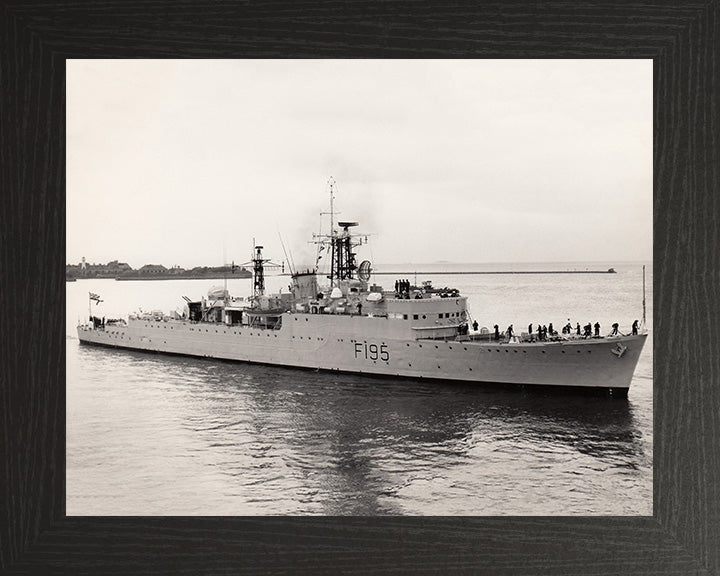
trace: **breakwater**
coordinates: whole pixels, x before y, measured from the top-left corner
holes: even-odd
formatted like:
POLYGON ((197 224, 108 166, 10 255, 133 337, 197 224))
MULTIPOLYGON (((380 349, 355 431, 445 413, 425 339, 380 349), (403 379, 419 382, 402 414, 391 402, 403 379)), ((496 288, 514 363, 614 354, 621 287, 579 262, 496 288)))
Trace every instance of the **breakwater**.
POLYGON ((386 271, 380 271, 374 270, 372 274, 379 275, 475 275, 510 275, 515 274, 519 275, 536 274, 612 274, 617 272, 613 268, 606 270, 561 270, 539 271, 386 271))

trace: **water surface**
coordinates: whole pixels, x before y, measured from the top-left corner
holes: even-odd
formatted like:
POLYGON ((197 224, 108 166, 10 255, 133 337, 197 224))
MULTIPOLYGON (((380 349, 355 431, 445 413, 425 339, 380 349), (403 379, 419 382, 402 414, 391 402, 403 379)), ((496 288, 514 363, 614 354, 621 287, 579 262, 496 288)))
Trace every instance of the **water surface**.
MULTIPOLYGON (((652 332, 643 352, 627 400, 467 384, 440 383, 338 374, 80 346, 74 329, 78 319, 88 316, 87 291, 100 293, 104 302, 92 312, 112 318, 139 309, 182 309, 182 294, 195 298, 222 281, 190 280, 117 282, 110 280, 81 280, 67 285, 67 515, 566 515, 652 515, 652 332)), ((517 333, 531 323, 601 322, 604 333, 615 320, 627 328, 642 312, 642 265, 588 264, 589 269, 617 268, 617 275, 432 275, 434 285, 458 287, 468 297, 472 316, 483 326, 514 324, 517 333)), ((228 286, 234 295, 247 295, 251 280, 231 280, 228 286)), ((652 315, 652 270, 648 267, 648 326, 652 315)), ((269 277, 270 289, 287 288, 288 277, 269 277)), ((378 275, 377 282, 390 287, 395 279, 378 275)))

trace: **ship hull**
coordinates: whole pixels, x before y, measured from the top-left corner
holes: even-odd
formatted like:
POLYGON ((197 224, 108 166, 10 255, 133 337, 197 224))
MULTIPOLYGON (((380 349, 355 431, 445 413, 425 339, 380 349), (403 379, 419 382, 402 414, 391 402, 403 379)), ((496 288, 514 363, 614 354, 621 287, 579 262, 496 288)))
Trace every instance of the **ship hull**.
POLYGON ((647 334, 609 338, 565 340, 554 342, 523 342, 513 343, 464 340, 409 339, 396 329, 393 321, 386 318, 305 314, 284 314, 281 326, 275 329, 254 328, 246 326, 172 320, 158 321, 131 319, 127 326, 109 326, 104 329, 78 326, 78 337, 82 343, 138 350, 283 366, 373 375, 452 381, 567 388, 594 390, 612 390, 613 394, 626 395, 647 334))

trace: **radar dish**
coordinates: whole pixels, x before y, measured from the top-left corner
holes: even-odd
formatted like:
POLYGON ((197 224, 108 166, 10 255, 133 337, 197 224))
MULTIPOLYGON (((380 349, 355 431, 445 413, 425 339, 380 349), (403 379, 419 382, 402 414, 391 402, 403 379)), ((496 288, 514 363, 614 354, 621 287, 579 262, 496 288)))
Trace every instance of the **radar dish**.
POLYGON ((361 280, 366 281, 370 279, 371 271, 371 262, 367 260, 361 261, 358 271, 358 276, 361 280))
POLYGON ((358 225, 358 222, 338 222, 338 226, 345 228, 353 227, 358 225))

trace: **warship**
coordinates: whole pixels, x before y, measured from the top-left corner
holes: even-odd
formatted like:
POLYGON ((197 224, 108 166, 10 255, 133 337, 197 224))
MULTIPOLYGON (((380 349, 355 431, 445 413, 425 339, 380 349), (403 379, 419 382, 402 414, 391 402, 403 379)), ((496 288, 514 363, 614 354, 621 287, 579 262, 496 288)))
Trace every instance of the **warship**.
MULTIPOLYGON (((492 332, 472 321, 466 298, 456 289, 434 289, 429 282, 417 287, 405 279, 396 280, 391 290, 370 282, 373 266, 367 259, 359 263, 356 251, 368 238, 353 231, 358 222, 334 221, 333 187, 330 183, 330 232, 313 235, 313 242, 330 256, 330 274, 321 276, 318 265, 297 271, 288 260, 291 282, 286 293, 265 293, 265 270, 278 265, 263 257, 263 245, 254 245, 252 261, 252 295, 234 298, 225 287, 215 287, 197 301, 184 296, 184 311, 165 314, 160 311, 132 314, 125 318, 104 320, 92 315, 76 327, 80 343, 128 349, 299 368, 392 377, 583 390, 626 398, 647 334, 644 317, 640 330, 635 322, 631 335, 618 332, 616 324, 612 334, 601 336, 588 325, 583 332, 565 327, 560 335, 556 331, 514 334, 512 330, 492 332)), ((91 300, 99 301, 99 295, 90 293, 91 300)))

